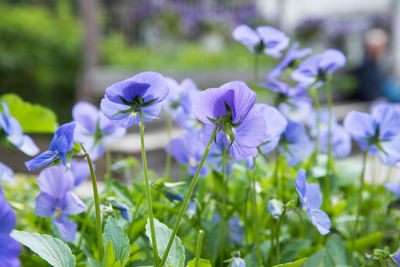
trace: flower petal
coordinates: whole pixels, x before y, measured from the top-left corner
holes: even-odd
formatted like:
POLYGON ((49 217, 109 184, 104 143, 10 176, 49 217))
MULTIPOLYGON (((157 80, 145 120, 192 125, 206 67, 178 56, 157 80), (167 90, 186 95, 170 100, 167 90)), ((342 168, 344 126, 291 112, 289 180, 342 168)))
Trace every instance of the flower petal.
POLYGON ((244 146, 250 148, 256 148, 262 143, 266 140, 267 135, 267 131, 265 119, 261 116, 262 115, 253 109, 252 109, 239 125, 235 128, 233 128, 234 138, 235 138, 234 142, 241 146, 244 146))
POLYGON ((24 163, 26 167, 29 171, 37 169, 43 167, 52 163, 58 160, 59 156, 57 152, 48 150, 42 153, 38 156, 31 160, 24 163))
POLYGON ((321 235, 325 235, 329 233, 330 232, 331 222, 330 218, 329 217, 324 211, 317 209, 307 210, 307 214, 314 226, 316 226, 317 230, 319 231, 321 235))
POLYGON ((54 213, 56 209, 56 199, 47 193, 44 192, 40 192, 38 196, 36 197, 35 208, 35 213, 37 216, 46 217, 51 217, 54 213))
POLYGON ((73 223, 67 216, 62 216, 53 220, 54 223, 57 227, 62 238, 69 242, 73 242, 77 228, 77 224, 73 223))
POLYGON ((68 191, 72 190, 74 182, 74 178, 72 172, 65 172, 65 167, 62 165, 55 165, 44 169, 39 173, 38 178, 38 185, 41 191, 46 193, 56 199, 62 199, 68 191))
POLYGON ((242 43, 244 45, 252 52, 254 52, 254 50, 255 46, 259 44, 261 40, 261 39, 257 32, 247 25, 243 24, 236 27, 233 32, 232 35, 235 40, 242 43))
POLYGON ((3 267, 19 267, 21 264, 19 259, 19 255, 21 251, 21 247, 17 241, 12 238, 7 234, 4 234, 0 233, 0 266, 3 267))
POLYGON ((65 196, 65 198, 61 212, 62 214, 69 215, 74 215, 79 214, 85 211, 86 211, 87 207, 86 206, 72 191, 68 191, 65 196))

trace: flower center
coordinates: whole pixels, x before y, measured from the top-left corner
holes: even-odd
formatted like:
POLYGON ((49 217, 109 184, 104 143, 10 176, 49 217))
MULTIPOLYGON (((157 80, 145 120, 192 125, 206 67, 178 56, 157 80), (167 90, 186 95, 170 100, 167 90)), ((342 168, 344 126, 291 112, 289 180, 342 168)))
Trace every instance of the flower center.
POLYGON ((197 164, 195 159, 193 158, 195 157, 190 157, 189 162, 189 164, 191 167, 195 167, 197 164))
POLYGON ((61 211, 58 207, 56 210, 56 218, 59 218, 61 215, 61 211))

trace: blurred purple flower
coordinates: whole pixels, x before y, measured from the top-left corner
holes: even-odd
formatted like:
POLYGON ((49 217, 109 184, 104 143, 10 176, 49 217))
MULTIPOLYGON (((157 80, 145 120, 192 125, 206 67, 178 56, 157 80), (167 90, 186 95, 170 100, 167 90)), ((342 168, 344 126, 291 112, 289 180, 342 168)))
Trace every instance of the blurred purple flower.
MULTIPOLYGON (((335 157, 340 158, 348 156, 351 152, 352 145, 351 141, 351 137, 349 133, 345 129, 342 125, 339 124, 335 115, 336 114, 332 114, 331 123, 331 139, 332 151, 335 157)), ((320 151, 324 153, 328 153, 329 139, 329 109, 322 109, 319 115, 319 131, 317 128, 317 115, 314 111, 313 118, 310 124, 311 132, 311 136, 316 137, 319 133, 319 147, 320 151)))
POLYGON ((109 144, 125 135, 127 129, 119 127, 115 121, 110 120, 100 111, 93 105, 87 102, 79 102, 73 107, 72 114, 73 119, 76 123, 75 134, 75 141, 81 143, 87 150, 92 160, 97 160, 104 154, 106 149, 109 144))
POLYGON ((39 153, 39 149, 33 141, 28 135, 24 135, 22 128, 19 122, 11 115, 7 106, 5 103, 1 102, 2 110, 0 113, 0 126, 3 130, 6 136, 6 139, 24 153, 30 156, 33 156, 39 153))
POLYGON ((128 128, 140 122, 140 116, 139 112, 143 111, 143 121, 148 122, 154 120, 158 115, 162 106, 162 102, 168 94, 168 86, 166 80, 161 74, 154 72, 143 72, 125 80, 114 84, 108 87, 104 97, 101 102, 101 109, 105 116, 111 120, 116 120, 121 127, 128 128))
POLYGON ((392 256, 393 260, 398 264, 399 267, 400 265, 400 249, 398 249, 396 253, 392 256))
POLYGON ((391 183, 387 183, 384 185, 386 189, 395 194, 399 197, 400 197, 400 186, 399 184, 391 183))
POLYGON ((294 67, 295 63, 300 59, 308 55, 312 52, 311 48, 298 49, 300 43, 296 42, 295 42, 287 52, 284 57, 282 61, 279 64, 279 65, 269 72, 269 77, 276 77, 280 76, 287 67, 294 67))
MULTIPOLYGON (((196 134, 187 132, 177 137, 172 139, 169 144, 166 145, 165 150, 171 154, 178 162, 184 165, 188 165, 189 169, 188 170, 189 174, 194 175, 198 167, 204 152, 205 148, 203 143, 201 140, 200 134, 196 134)), ((200 178, 205 175, 210 171, 206 166, 203 166, 199 174, 200 178)))
POLYGON ((11 237, 10 236, 11 231, 15 228, 16 220, 15 212, 13 210, 6 200, 0 183, 0 245, 0 267, 16 267, 20 266, 19 255, 21 251, 21 248, 18 242, 11 237))
POLYGON ((268 203, 268 210, 271 215, 274 219, 279 219, 283 212, 283 203, 280 201, 276 199, 271 199, 268 203))
POLYGON ((197 210, 197 206, 195 201, 191 201, 188 203, 187 214, 189 218, 191 218, 196 214, 197 210))
POLYGON ((57 129, 51 142, 48 150, 40 154, 40 155, 29 161, 25 162, 25 165, 29 171, 37 169, 50 164, 60 159, 65 166, 67 163, 67 152, 71 151, 74 144, 73 142, 74 136, 75 122, 71 122, 62 125, 57 129))
POLYGON ((364 151, 368 146, 370 154, 376 154, 378 153, 383 164, 387 165, 391 165, 399 161, 400 161, 400 138, 399 134, 400 130, 400 114, 393 106, 387 105, 380 105, 373 108, 370 114, 356 111, 351 111, 346 117, 344 121, 344 127, 359 144, 360 148, 364 151))
POLYGON ((322 202, 322 195, 320 189, 318 185, 314 183, 307 183, 306 178, 306 172, 303 168, 298 171, 296 182, 295 183, 296 189, 300 197, 302 206, 302 210, 306 212, 312 223, 322 235, 327 235, 330 231, 331 223, 330 219, 326 213, 320 209, 322 202))
POLYGON ((132 219, 131 216, 128 211, 129 211, 129 208, 124 204, 120 202, 114 200, 112 205, 113 209, 120 211, 122 217, 129 222, 131 222, 132 219))
POLYGON ((291 75, 292 79, 298 82, 303 87, 307 87, 316 82, 315 87, 318 87, 322 85, 322 82, 326 80, 326 76, 331 74, 337 69, 345 66, 346 62, 346 58, 344 54, 340 51, 335 49, 329 49, 324 52, 325 53, 314 55, 308 58, 301 62, 297 69, 293 71, 291 75))
POLYGON ((285 129, 287 125, 287 121, 285 117, 275 108, 266 104, 255 104, 254 109, 261 114, 265 121, 267 130, 267 134, 266 138, 260 148, 266 154, 272 151, 278 144, 281 135, 285 129))
MULTIPOLYGON (((70 165, 70 170, 72 173, 74 177, 74 187, 78 186, 85 180, 90 176, 90 170, 88 164, 88 163, 86 160, 80 161, 73 159, 72 158, 70 165)), ((94 170, 96 166, 93 164, 94 170)))
POLYGON ((285 33, 270 26, 259 26, 255 31, 247 25, 243 24, 236 27, 233 32, 232 35, 235 40, 240 42, 244 45, 253 53, 261 53, 263 52, 268 55, 274 57, 281 57, 281 51, 287 47, 289 43, 289 37, 285 33))
POLYGON ((1 162, 0 163, 0 181, 12 182, 14 174, 13 170, 1 162))
POLYGON ((36 197, 35 214, 42 217, 51 217, 55 215, 53 222, 57 227, 62 237, 69 242, 73 241, 78 226, 70 220, 68 216, 71 215, 75 215, 83 212, 86 210, 86 206, 72 191, 74 183, 74 178, 71 172, 65 172, 64 166, 58 165, 55 166, 51 166, 41 171, 38 177, 38 183, 40 190, 40 194, 36 197))
POLYGON ((184 199, 184 198, 175 188, 169 187, 167 189, 166 187, 164 191, 163 189, 163 191, 168 198, 172 200, 183 201, 184 199))
POLYGON ((236 246, 240 244, 243 241, 244 233, 243 227, 240 221, 240 220, 239 216, 236 215, 232 217, 232 218, 228 220, 229 234, 229 238, 232 243, 236 246))
POLYGON ((279 80, 274 77, 269 77, 267 82, 265 83, 261 83, 260 85, 267 88, 276 93, 279 95, 280 102, 284 102, 290 98, 295 98, 302 97, 306 96, 306 89, 298 85, 292 87, 288 84, 279 80))
POLYGON ((300 123, 291 120, 287 120, 287 125, 285 130, 281 137, 279 144, 279 151, 284 154, 288 165, 293 166, 301 162, 305 158, 309 157, 312 153, 314 149, 314 145, 308 136, 304 125, 300 123))
POLYGON ((312 114, 313 110, 312 103, 311 99, 304 97, 300 97, 302 98, 292 98, 287 101, 288 102, 283 102, 279 104, 279 110, 287 117, 292 120, 300 123, 304 123, 308 122, 310 117, 312 114))
POLYGON ((228 150, 231 152, 234 159, 239 160, 244 159, 250 156, 254 157, 258 153, 257 148, 265 139, 267 135, 265 121, 261 115, 253 109, 254 103, 256 99, 256 94, 243 82, 235 81, 224 84, 219 88, 210 88, 200 93, 193 104, 193 113, 196 118, 205 124, 205 140, 209 139, 214 128, 218 126, 218 132, 215 138, 215 142, 217 145, 224 143, 228 150))

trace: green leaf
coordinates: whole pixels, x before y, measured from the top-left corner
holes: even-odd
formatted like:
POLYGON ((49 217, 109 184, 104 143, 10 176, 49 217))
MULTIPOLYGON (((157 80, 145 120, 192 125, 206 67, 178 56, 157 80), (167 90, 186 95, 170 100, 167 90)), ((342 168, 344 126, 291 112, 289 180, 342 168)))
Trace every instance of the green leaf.
POLYGON ((16 118, 21 125, 24 132, 31 133, 53 133, 58 127, 57 123, 57 119, 55 113, 51 110, 47 108, 43 107, 39 105, 34 105, 28 102, 24 102, 18 95, 14 94, 5 94, 0 97, 0 102, 4 102, 8 107, 12 116, 16 118))
POLYGON ((108 249, 108 243, 112 243, 113 252, 115 256, 115 260, 117 261, 119 260, 121 266, 125 266, 128 263, 130 255, 130 248, 129 239, 124 233, 121 227, 117 225, 117 222, 111 217, 107 217, 106 224, 104 228, 103 239, 104 244, 107 244, 106 250, 108 249))
POLYGON ((118 260, 117 262, 116 260, 112 243, 110 242, 108 242, 105 248, 105 250, 103 260, 101 266, 102 267, 115 267, 120 266, 120 261, 118 260))
POLYGON ((20 243, 30 248, 34 252, 51 265, 57 267, 71 267, 75 266, 75 257, 72 253, 69 247, 62 241, 56 238, 52 237, 48 235, 43 235, 36 233, 32 233, 15 230, 14 229, 10 236, 20 243))
POLYGON ((88 258, 88 266, 93 267, 100 267, 100 264, 96 259, 92 258, 88 258))
MULTIPOLYGON (((212 267, 211 263, 207 260, 203 259, 198 259, 199 263, 198 267, 212 267)), ((196 267, 196 259, 192 259, 194 260, 189 261, 186 266, 187 267, 196 267)))
POLYGON ((300 266, 307 261, 308 258, 302 258, 300 259, 295 261, 282 264, 276 265, 273 267, 296 267, 300 266))
MULTIPOLYGON (((154 219, 155 231, 158 253, 161 258, 164 254, 169 240, 173 231, 164 224, 160 222, 156 219, 154 219)), ((178 236, 176 236, 172 244, 170 251, 166 260, 166 265, 171 265, 175 267, 183 267, 185 260, 185 250, 178 236)), ((151 243, 151 233, 149 220, 146 225, 146 234, 151 243)))
MULTIPOLYGON (((357 239, 355 243, 355 250, 361 252, 361 251, 365 251, 368 248, 378 244, 382 240, 383 236, 382 232, 376 232, 370 235, 357 239)), ((352 241, 347 241, 346 243, 346 247, 348 248, 352 247, 351 246, 352 241)))

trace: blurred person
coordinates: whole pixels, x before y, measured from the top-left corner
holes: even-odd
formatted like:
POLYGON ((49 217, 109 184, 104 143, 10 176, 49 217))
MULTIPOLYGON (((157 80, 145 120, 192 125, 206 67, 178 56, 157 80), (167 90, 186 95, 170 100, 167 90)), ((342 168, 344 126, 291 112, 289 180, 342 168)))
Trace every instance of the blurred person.
POLYGON ((367 31, 364 36, 364 41, 365 51, 364 58, 361 65, 354 71, 359 83, 356 94, 356 98, 363 100, 370 101, 380 97, 384 97, 391 101, 396 102, 400 101, 400 87, 399 83, 390 77, 390 67, 388 55, 389 49, 389 36, 386 31, 378 28, 374 28, 367 31))

